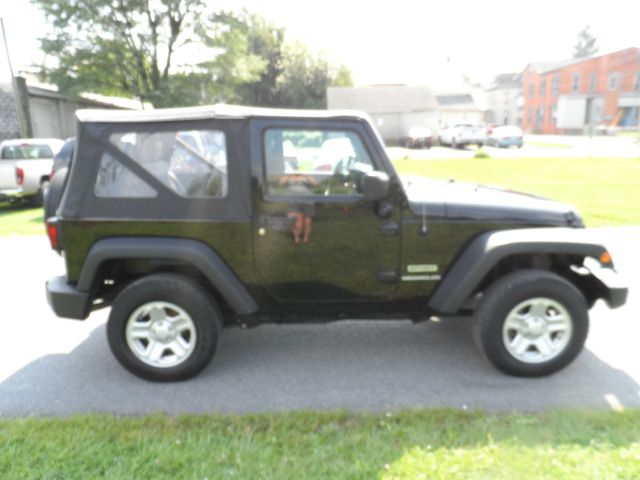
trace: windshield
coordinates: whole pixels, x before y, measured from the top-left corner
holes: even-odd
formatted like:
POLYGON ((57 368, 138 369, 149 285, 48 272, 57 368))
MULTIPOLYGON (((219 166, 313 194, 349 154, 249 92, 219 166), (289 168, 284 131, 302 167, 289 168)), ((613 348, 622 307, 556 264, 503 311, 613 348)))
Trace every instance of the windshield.
POLYGON ((47 159, 53 157, 53 153, 50 147, 44 144, 26 144, 24 145, 15 145, 5 146, 2 151, 2 159, 12 159, 16 160, 31 159, 47 159))

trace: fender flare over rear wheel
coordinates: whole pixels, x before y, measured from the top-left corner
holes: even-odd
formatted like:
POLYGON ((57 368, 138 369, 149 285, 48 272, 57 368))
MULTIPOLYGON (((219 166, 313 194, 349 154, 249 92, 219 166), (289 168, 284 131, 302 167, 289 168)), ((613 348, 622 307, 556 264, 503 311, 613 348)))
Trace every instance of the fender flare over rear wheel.
POLYGON ((197 374, 207 366, 214 354, 223 328, 221 313, 210 294, 201 286, 188 278, 172 274, 154 274, 141 278, 128 285, 115 299, 107 325, 108 342, 112 352, 120 364, 135 375, 152 381, 170 381, 185 380, 197 374))

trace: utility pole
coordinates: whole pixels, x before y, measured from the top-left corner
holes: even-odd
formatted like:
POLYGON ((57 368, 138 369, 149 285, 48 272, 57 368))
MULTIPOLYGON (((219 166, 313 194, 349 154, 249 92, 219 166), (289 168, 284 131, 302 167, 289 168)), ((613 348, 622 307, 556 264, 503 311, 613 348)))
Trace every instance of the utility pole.
POLYGON ((16 103, 17 112, 19 120, 21 137, 24 138, 27 136, 26 127, 26 123, 24 117, 24 112, 22 107, 22 103, 20 94, 16 79, 11 62, 7 40, 5 31, 4 22, 0 16, 0 25, 8 64, 10 73, 12 80, 12 85, 15 99, 16 103))

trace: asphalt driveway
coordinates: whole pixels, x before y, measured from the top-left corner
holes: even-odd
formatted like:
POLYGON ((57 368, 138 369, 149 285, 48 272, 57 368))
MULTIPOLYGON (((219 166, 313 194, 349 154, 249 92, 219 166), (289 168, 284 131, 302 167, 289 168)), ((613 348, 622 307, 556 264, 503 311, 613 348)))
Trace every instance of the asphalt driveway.
POLYGON ((584 232, 607 240, 619 269, 633 281, 629 305, 611 312, 602 304, 592 310, 592 327, 585 351, 564 371, 543 379, 520 379, 502 375, 477 353, 464 320, 413 325, 409 322, 350 321, 326 325, 265 326, 250 330, 232 329, 225 331, 218 353, 208 368, 199 376, 184 383, 154 384, 138 379, 122 369, 109 352, 105 336, 106 311, 95 312, 86 323, 57 319, 45 304, 44 279, 63 272, 62 260, 49 250, 45 237, 7 237, 0 239, 0 264, 7 273, 0 280, 4 311, 0 341, 0 416, 57 415, 101 412, 121 414, 285 411, 307 409, 387 410, 440 406, 475 409, 533 411, 557 407, 640 408, 640 354, 637 346, 640 338, 640 284, 638 280, 640 228, 619 228, 584 232))

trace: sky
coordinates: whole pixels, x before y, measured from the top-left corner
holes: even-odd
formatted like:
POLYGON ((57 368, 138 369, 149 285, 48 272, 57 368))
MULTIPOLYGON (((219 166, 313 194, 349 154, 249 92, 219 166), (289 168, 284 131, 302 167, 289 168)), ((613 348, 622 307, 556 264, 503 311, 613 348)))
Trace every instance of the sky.
MULTIPOLYGON (((212 8, 244 8, 259 13, 286 28, 288 39, 301 41, 313 49, 325 51, 333 61, 347 65, 351 69, 356 85, 385 83, 426 84, 443 87, 451 80, 451 72, 462 72, 479 82, 486 84, 498 73, 522 71, 529 61, 558 60, 570 57, 578 32, 588 24, 597 36, 601 54, 633 46, 640 47, 640 0, 575 0, 501 1, 455 0, 434 2, 401 0, 360 2, 344 0, 324 0, 320 2, 272 0, 217 0, 211 3, 212 8)), ((42 15, 28 0, 0 0, 0 15, 4 20, 14 70, 20 70, 42 62, 43 56, 39 49, 38 37, 45 35, 48 27, 42 15)), ((0 52, 0 82, 10 81, 4 48, 0 52)))

